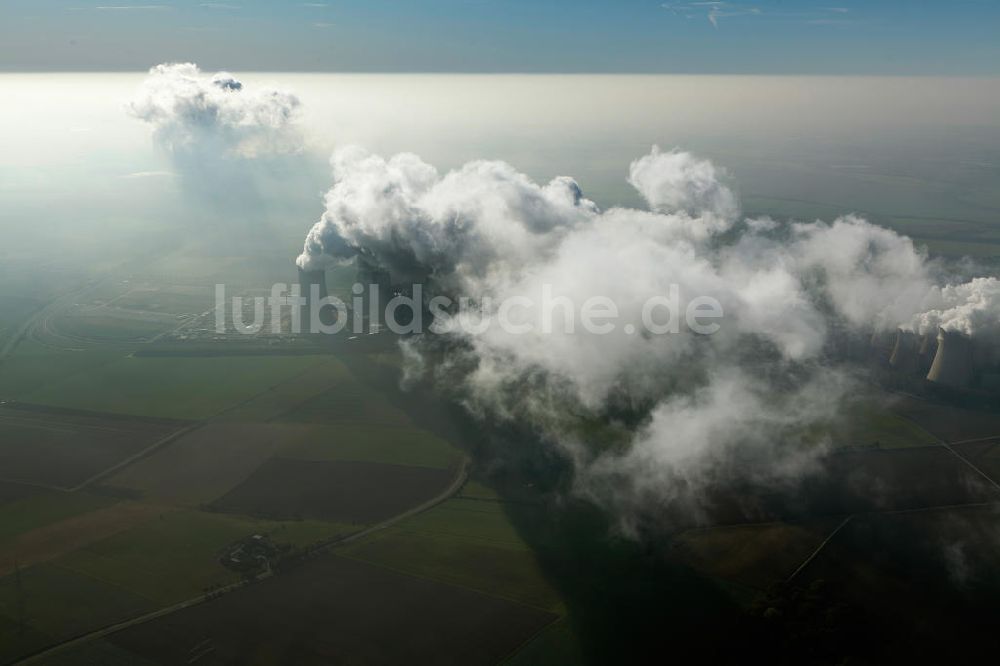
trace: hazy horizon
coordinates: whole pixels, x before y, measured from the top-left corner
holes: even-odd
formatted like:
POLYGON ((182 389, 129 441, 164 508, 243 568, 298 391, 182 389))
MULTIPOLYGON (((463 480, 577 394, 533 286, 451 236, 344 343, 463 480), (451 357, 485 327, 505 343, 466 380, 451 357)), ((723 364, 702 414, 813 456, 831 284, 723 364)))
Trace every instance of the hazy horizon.
MULTIPOLYGON (((1000 79, 921 77, 852 77, 494 74, 290 74, 235 72, 250 85, 268 85, 295 93, 302 102, 295 125, 302 133, 307 158, 295 166, 294 181, 276 183, 282 203, 289 244, 322 213, 321 193, 329 184, 328 156, 338 146, 357 143, 377 153, 414 152, 443 171, 477 159, 502 159, 542 183, 559 174, 574 177, 587 195, 603 206, 636 204, 636 193, 625 181, 629 164, 655 144, 692 151, 711 159, 728 173, 748 212, 809 219, 856 211, 890 222, 927 218, 954 222, 958 238, 995 221, 1000 203, 990 193, 1000 191, 1000 79)), ((143 231, 134 213, 141 209, 154 218, 177 213, 179 180, 168 155, 156 148, 147 127, 126 115, 124 107, 146 74, 140 73, 0 74, 0 85, 19 101, 0 110, 0 133, 8 149, 0 157, 0 208, 9 248, 37 246, 38 218, 48 219, 46 232, 61 230, 45 244, 53 247, 68 242, 101 245, 105 229, 113 243, 143 231)))

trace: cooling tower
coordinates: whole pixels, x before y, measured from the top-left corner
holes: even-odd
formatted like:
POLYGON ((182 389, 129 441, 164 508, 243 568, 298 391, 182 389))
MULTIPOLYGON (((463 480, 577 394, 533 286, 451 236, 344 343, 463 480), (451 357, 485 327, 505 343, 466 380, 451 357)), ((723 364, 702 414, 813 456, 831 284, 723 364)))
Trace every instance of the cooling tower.
POLYGON ((921 373, 926 374, 930 370, 937 348, 937 335, 928 333, 921 336, 918 351, 918 366, 921 373))
POLYGON ((966 388, 971 385, 973 377, 973 345, 970 338, 959 332, 940 329, 937 338, 937 350, 927 378, 931 382, 955 388, 966 388))
MULTIPOLYGON (((311 319, 312 289, 313 285, 318 285, 318 299, 326 298, 328 294, 326 283, 325 272, 321 270, 307 271, 299 269, 299 277, 300 293, 305 299, 301 312, 301 329, 304 333, 309 331, 311 319)), ((336 317, 336 312, 330 308, 325 308, 321 313, 321 320, 326 324, 332 324, 336 317)))
POLYGON ((889 359, 889 363, 891 367, 898 371, 908 373, 916 373, 919 366, 919 341, 915 333, 908 331, 898 330, 892 352, 889 359))
POLYGON ((367 331, 376 331, 382 323, 384 310, 388 302, 393 296, 390 273, 379 266, 363 255, 358 255, 357 264, 356 282, 363 286, 362 297, 362 307, 363 317, 367 322, 367 331))
POLYGON ((889 331, 876 330, 871 334, 870 345, 870 352, 872 356, 882 362, 886 362, 891 354, 893 349, 894 337, 889 331))

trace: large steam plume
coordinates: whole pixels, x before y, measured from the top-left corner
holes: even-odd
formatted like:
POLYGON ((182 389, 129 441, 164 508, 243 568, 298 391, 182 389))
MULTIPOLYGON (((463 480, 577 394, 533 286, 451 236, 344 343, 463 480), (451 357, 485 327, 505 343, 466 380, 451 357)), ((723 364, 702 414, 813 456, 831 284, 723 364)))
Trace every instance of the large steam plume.
POLYGON ((137 95, 128 105, 129 112, 135 117, 153 125, 158 140, 173 154, 197 153, 202 156, 213 152, 222 157, 250 157, 299 151, 301 143, 292 123, 299 101, 296 96, 288 92, 269 89, 251 91, 245 88, 242 82, 224 71, 208 76, 193 63, 160 64, 152 68, 137 95))
POLYGON ((290 213, 303 205, 302 191, 315 189, 314 179, 322 174, 321 168, 304 149, 304 142, 296 121, 300 104, 299 99, 290 92, 245 84, 227 72, 204 73, 194 63, 159 64, 151 69, 126 109, 128 114, 152 126, 155 142, 171 162, 185 192, 197 206, 190 213, 195 218, 214 212, 211 226, 230 230, 256 218, 257 224, 267 211, 290 213))
POLYGON ((811 224, 740 218, 737 199, 718 168, 685 152, 654 150, 632 163, 628 179, 650 205, 648 210, 621 208, 600 210, 571 178, 559 177, 542 186, 503 162, 476 161, 443 175, 411 153, 385 159, 353 146, 337 151, 332 158, 334 184, 326 196, 326 213, 308 234, 298 266, 310 270, 360 254, 402 279, 425 281, 431 291, 493 303, 528 296, 536 305, 525 310, 524 321, 541 322, 544 294, 579 305, 595 295, 609 297, 620 313, 615 331, 602 335, 566 330, 558 313, 552 331, 537 324, 530 333, 514 334, 492 325, 475 336, 456 326, 443 336, 423 336, 404 343, 413 372, 428 372, 453 389, 472 411, 526 423, 576 462, 578 490, 621 508, 623 517, 675 500, 691 501, 703 487, 735 473, 770 479, 796 478, 823 444, 805 444, 804 431, 835 419, 843 399, 856 388, 850 373, 831 361, 827 350, 832 331, 908 328, 926 332, 937 326, 972 332, 997 323, 998 281, 987 277, 956 285, 938 286, 935 267, 910 239, 853 215, 811 224), (708 295, 720 301, 726 314, 714 336, 685 333, 642 335, 641 305, 651 297, 669 293, 676 284, 683 300, 708 295), (437 367, 426 359, 444 347, 437 367))

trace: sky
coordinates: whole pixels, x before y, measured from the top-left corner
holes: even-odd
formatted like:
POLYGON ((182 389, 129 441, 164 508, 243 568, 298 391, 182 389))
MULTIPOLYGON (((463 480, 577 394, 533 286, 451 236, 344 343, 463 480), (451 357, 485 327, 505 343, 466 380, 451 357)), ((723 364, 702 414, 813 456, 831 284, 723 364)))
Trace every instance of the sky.
POLYGON ((0 71, 140 71, 165 61, 195 61, 207 69, 339 72, 499 72, 737 74, 819 74, 989 76, 1000 75, 1000 2, 993 0, 733 0, 729 2, 656 0, 329 0, 322 2, 119 0, 1 0, 0 5, 0 71))

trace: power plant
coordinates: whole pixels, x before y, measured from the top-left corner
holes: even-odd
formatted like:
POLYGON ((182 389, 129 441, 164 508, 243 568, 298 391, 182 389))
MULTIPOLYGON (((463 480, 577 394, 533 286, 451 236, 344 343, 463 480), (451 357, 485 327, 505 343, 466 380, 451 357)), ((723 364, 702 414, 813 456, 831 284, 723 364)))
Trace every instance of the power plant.
POLYGON ((1000 366, 997 346, 986 340, 976 340, 961 332, 939 328, 937 333, 920 334, 900 328, 893 334, 876 330, 868 339, 867 363, 873 363, 889 373, 883 375, 888 382, 896 386, 908 386, 908 390, 918 390, 916 381, 931 387, 977 394, 1000 393, 1000 366))
POLYGON ((362 317, 366 324, 365 329, 369 332, 377 332, 383 323, 382 316, 385 306, 393 296, 393 291, 390 274, 387 270, 383 269, 360 253, 356 258, 357 263, 356 282, 363 287, 361 294, 355 294, 362 298, 362 317))
POLYGON ((894 370, 908 374, 916 374, 920 371, 919 354, 920 341, 914 332, 899 329, 896 334, 895 341, 888 363, 894 370))
POLYGON ((973 344, 971 338, 959 332, 940 329, 937 336, 937 350, 932 364, 927 376, 928 381, 951 388, 966 389, 972 386, 974 377, 973 344))
POLYGON ((937 350, 937 334, 928 333, 921 336, 920 345, 918 351, 918 360, 920 372, 926 374, 930 369, 937 350))
MULTIPOLYGON (((321 301, 328 296, 325 271, 321 270, 315 270, 307 271, 300 268, 297 272, 301 295, 304 299, 300 313, 300 322, 302 332, 310 331, 311 313, 313 301, 313 286, 319 287, 316 292, 317 300, 321 301)), ((320 319, 325 325, 330 325, 336 321, 336 311, 330 306, 320 311, 320 319)))

